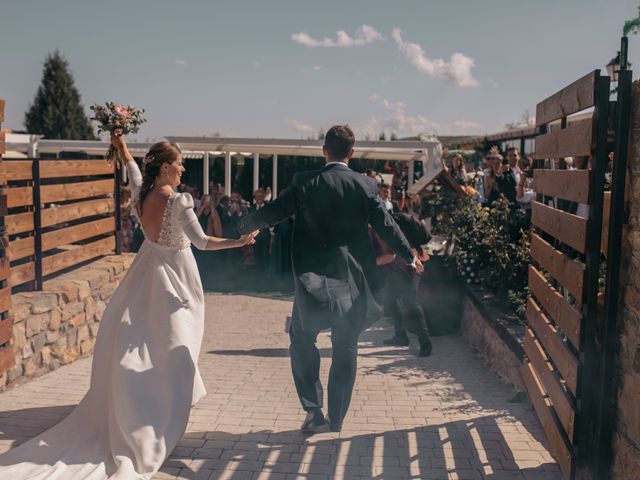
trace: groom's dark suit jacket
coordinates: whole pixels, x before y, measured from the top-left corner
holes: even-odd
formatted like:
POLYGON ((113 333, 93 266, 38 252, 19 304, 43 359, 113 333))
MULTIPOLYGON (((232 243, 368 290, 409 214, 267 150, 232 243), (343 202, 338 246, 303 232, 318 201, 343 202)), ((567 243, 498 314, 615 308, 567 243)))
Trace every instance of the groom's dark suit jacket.
POLYGON ((295 289, 293 316, 296 323, 302 330, 313 331, 328 328, 337 321, 346 321, 361 329, 381 317, 382 310, 376 298, 379 290, 378 271, 375 262, 375 254, 368 230, 368 225, 372 226, 385 243, 403 260, 409 263, 414 259, 409 244, 379 198, 374 180, 351 170, 343 163, 331 163, 321 170, 296 174, 289 189, 281 196, 258 211, 240 219, 238 223, 238 231, 243 234, 275 224, 293 215, 295 220, 292 244, 292 260, 295 289))

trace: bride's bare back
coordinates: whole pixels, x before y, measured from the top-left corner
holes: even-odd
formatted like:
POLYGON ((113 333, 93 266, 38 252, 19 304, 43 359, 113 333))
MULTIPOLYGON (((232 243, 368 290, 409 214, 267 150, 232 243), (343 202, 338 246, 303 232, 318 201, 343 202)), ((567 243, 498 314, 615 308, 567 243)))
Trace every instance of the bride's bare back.
POLYGON ((151 190, 147 195, 144 200, 142 209, 143 213, 140 219, 146 237, 153 242, 158 242, 162 227, 165 210, 167 207, 168 201, 170 194, 160 191, 151 190))

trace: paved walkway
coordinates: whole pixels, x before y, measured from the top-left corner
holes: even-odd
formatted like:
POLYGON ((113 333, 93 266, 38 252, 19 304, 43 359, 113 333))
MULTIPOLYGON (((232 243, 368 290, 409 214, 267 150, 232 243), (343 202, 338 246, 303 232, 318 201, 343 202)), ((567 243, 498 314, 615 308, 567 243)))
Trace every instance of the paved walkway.
MULTIPOLYGON (((329 433, 306 438, 297 431, 303 417, 290 375, 287 337, 283 332, 284 316, 291 311, 291 302, 232 295, 206 295, 208 318, 200 365, 209 394, 192 411, 187 433, 154 479, 218 480, 343 479, 560 479, 558 467, 546 449, 541 427, 528 405, 509 403, 512 392, 485 368, 480 358, 472 353, 460 337, 435 337, 433 356, 425 359, 416 358, 416 344, 410 350, 380 345, 391 332, 381 327, 366 331, 361 338, 358 375, 352 405, 341 434, 329 433)), ((82 397, 89 384, 90 359, 85 359, 0 395, 0 451, 5 451, 15 442, 19 443, 60 421, 82 397)), ((329 337, 323 333, 319 339, 325 380, 328 373, 329 337)))

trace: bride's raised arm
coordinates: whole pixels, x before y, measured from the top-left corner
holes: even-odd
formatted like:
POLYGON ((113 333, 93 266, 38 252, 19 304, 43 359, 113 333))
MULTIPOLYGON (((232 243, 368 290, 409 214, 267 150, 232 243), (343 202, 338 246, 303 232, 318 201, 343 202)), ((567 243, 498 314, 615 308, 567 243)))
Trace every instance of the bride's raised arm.
POLYGON ((117 132, 111 135, 111 143, 117 150, 124 164, 126 165, 127 173, 129 180, 129 187, 131 191, 131 196, 134 202, 137 200, 142 184, 142 175, 138 166, 133 157, 128 150, 123 134, 119 136, 117 132))

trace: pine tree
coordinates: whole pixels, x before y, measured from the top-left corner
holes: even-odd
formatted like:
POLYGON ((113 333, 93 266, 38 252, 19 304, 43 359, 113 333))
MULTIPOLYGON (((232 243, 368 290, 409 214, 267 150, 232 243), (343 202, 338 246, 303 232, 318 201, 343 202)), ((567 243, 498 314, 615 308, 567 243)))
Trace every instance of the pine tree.
POLYGON ((68 63, 61 55, 57 49, 45 59, 42 81, 35 96, 34 101, 25 115, 25 127, 29 133, 42 134, 46 139, 96 140, 96 136, 83 108, 80 95, 75 85, 68 63))

